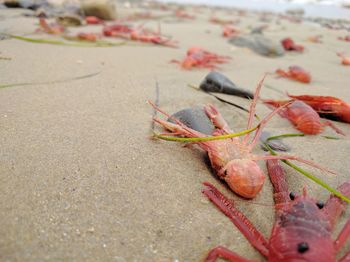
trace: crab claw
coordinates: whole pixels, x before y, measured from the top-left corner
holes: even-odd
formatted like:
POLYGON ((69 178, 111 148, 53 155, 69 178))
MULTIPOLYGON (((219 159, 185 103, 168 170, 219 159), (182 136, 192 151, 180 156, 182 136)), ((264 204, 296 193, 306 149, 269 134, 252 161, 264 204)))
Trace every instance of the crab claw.
POLYGON ((229 162, 224 168, 224 173, 223 178, 234 192, 246 198, 250 199, 255 197, 261 190, 263 186, 265 179, 265 175, 261 170, 257 163, 252 160, 246 159, 236 159, 229 162))
POLYGON ((210 104, 209 104, 204 107, 204 110, 207 115, 210 119, 214 125, 216 127, 220 129, 227 130, 229 129, 227 122, 224 119, 218 110, 214 105, 210 104))

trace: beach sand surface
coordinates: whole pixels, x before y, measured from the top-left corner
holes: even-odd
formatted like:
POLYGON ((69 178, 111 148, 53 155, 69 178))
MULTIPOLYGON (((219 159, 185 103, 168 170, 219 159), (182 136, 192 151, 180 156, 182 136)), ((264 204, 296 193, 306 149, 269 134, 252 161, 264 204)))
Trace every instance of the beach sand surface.
MULTIPOLYGON (((203 159, 205 154, 195 146, 185 148, 181 144, 152 139, 151 120, 153 111, 147 101, 156 99, 156 81, 159 85, 160 107, 170 114, 190 106, 212 103, 216 105, 233 130, 240 131, 246 128, 248 114, 221 102, 212 97, 188 87, 188 83, 198 85, 209 71, 205 69, 183 70, 169 60, 182 58, 190 46, 200 46, 213 52, 233 57, 229 63, 220 65, 221 71, 238 85, 253 91, 264 73, 296 64, 311 72, 313 79, 312 84, 306 85, 269 75, 264 82, 283 93, 264 87, 260 95, 265 98, 285 99, 284 91, 295 94, 332 95, 349 102, 350 67, 342 66, 335 52, 350 52, 349 43, 339 41, 336 37, 346 35, 345 31, 334 31, 309 23, 296 24, 272 17, 265 35, 275 40, 290 37, 307 48, 303 54, 288 53, 282 58, 269 58, 260 56, 247 49, 232 46, 221 35, 221 27, 208 22, 211 11, 204 8, 194 21, 182 21, 170 16, 161 20, 162 32, 179 41, 179 49, 143 44, 137 44, 114 47, 88 48, 32 43, 11 39, 0 41, 0 55, 12 60, 0 60, 1 84, 60 80, 100 72, 96 76, 69 82, 0 88, 0 261, 201 261, 210 249, 218 245, 224 246, 247 258, 264 261, 262 257, 224 215, 215 208, 201 193, 204 181, 211 182, 236 202, 237 207, 247 216, 264 236, 269 237, 274 218, 272 187, 267 178, 264 188, 253 201, 246 201, 231 192, 213 173, 203 159), (318 34, 323 36, 323 44, 306 42, 307 37, 318 34)), ((335 188, 349 179, 350 127, 347 123, 333 122, 348 135, 338 140, 325 139, 322 135, 338 136, 329 127, 320 135, 284 139, 292 148, 291 154, 316 162, 335 171, 338 175, 331 175, 309 167, 305 168, 335 188)), ((50 36, 33 33, 38 26, 38 19, 20 16, 23 10, 4 10, 0 11, 1 29, 13 34, 45 38, 50 36)), ((290 190, 300 194, 305 185, 313 198, 325 201, 329 195, 327 191, 290 168, 285 166, 290 190)), ((237 27, 248 34, 251 28, 263 24, 255 13, 248 13, 242 17, 231 15, 225 10, 218 10, 214 15, 224 18, 238 18, 242 21, 237 27)), ((287 120, 276 116, 269 123, 265 129, 275 135, 298 132, 287 120)), ((240 97, 220 96, 248 108, 251 102, 240 97)), ((349 217, 350 212, 348 208, 337 224, 334 238, 349 217)), ((259 116, 266 116, 271 111, 259 102, 257 109, 259 116)), ((157 21, 146 22, 146 27, 157 28, 157 21)), ((344 255, 350 248, 349 242, 338 255, 344 255)), ((258 155, 266 154, 257 146, 253 152, 258 155)), ((265 162, 258 162, 262 169, 266 172, 265 162)), ((93 30, 99 31, 101 26, 93 26, 93 30)))

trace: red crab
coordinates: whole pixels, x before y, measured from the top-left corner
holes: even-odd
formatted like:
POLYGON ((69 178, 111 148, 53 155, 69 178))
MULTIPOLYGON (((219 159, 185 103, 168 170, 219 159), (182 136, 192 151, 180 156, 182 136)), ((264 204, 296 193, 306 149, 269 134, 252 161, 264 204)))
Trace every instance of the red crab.
POLYGON ((350 57, 347 56, 343 53, 337 53, 337 54, 341 59, 342 57, 342 65, 350 65, 350 57))
POLYGON ((309 105, 322 117, 330 119, 337 121, 341 121, 343 122, 350 123, 350 104, 338 98, 330 96, 321 96, 301 95, 297 96, 297 95, 286 94, 291 98, 303 101, 304 102, 309 105))
POLYGON ((290 66, 288 71, 285 71, 281 69, 277 69, 276 72, 279 76, 284 77, 297 81, 304 83, 310 83, 311 81, 311 77, 310 73, 306 71, 302 68, 298 66, 290 66))
POLYGON ((59 35, 59 34, 63 34, 65 32, 65 28, 62 26, 56 23, 54 23, 48 24, 45 18, 39 18, 40 30, 44 31, 45 33, 59 35))
POLYGON ((117 37, 126 39, 134 41, 145 42, 171 47, 177 47, 177 42, 172 40, 171 37, 162 35, 159 30, 158 32, 152 32, 154 31, 144 29, 142 26, 136 27, 121 23, 117 23, 112 25, 104 26, 103 31, 103 35, 110 37, 117 37))
POLYGON ((105 22, 101 19, 95 16, 86 16, 85 19, 86 23, 89 24, 104 24, 105 22))
MULTIPOLYGON (((195 142, 198 146, 207 152, 212 167, 215 171, 219 178, 225 181, 234 192, 245 198, 254 198, 261 190, 265 180, 265 176, 259 165, 256 162, 260 160, 274 159, 295 160, 328 172, 333 172, 310 161, 302 159, 296 156, 286 155, 270 156, 272 155, 256 155, 252 153, 253 149, 258 142, 263 128, 274 115, 285 107, 280 107, 269 114, 260 122, 259 127, 250 142, 250 134, 247 134, 241 139, 237 137, 229 139, 195 142)), ((174 124, 154 116, 153 121, 158 123, 171 132, 169 136, 179 135, 191 138, 204 138, 206 135, 187 126, 180 121, 174 118, 150 102, 150 103, 157 111, 174 120, 174 124)), ((215 106, 209 104, 203 108, 205 113, 216 128, 212 134, 213 136, 222 135, 233 133, 228 124, 215 106)), ((255 92, 253 102, 251 103, 250 112, 248 120, 247 129, 252 128, 255 110, 264 78, 259 83, 255 92)))
MULTIPOLYGON (((241 212, 235 208, 233 201, 228 199, 217 189, 209 183, 203 183, 208 187, 202 191, 235 225, 254 247, 269 261, 278 262, 278 261, 289 262, 305 261, 314 262, 332 262, 336 261, 336 254, 344 245, 350 234, 350 218, 347 222, 335 241, 332 238, 332 232, 337 218, 341 215, 344 210, 345 203, 337 197, 332 195, 325 204, 308 197, 305 188, 302 195, 296 195, 288 191, 288 187, 282 167, 279 165, 277 160, 268 160, 267 163, 270 179, 274 188, 274 197, 276 213, 275 221, 270 238, 267 240, 241 212)), ((246 259, 222 246, 212 249, 206 259, 207 262, 214 262, 219 257, 236 262, 253 262, 250 260, 246 259)), ((350 182, 346 182, 337 189, 344 195, 350 196, 350 182)), ((338 261, 343 262, 350 261, 350 251, 338 261)))
POLYGON ((206 68, 213 69, 217 68, 215 64, 218 64, 227 63, 230 58, 230 57, 226 56, 222 56, 206 50, 202 48, 198 47, 190 47, 187 52, 187 56, 181 61, 176 60, 172 60, 171 62, 180 64, 180 66, 184 69, 190 70, 194 67, 206 68))
POLYGON ((281 39, 281 43, 286 51, 294 51, 303 52, 304 50, 304 46, 295 44, 295 42, 290 38, 286 38, 282 40, 281 39))
POLYGON ((342 37, 338 37, 339 40, 347 42, 350 42, 350 35, 349 35, 342 37))
POLYGON ((192 20, 195 19, 195 16, 191 15, 180 9, 179 9, 175 11, 174 14, 175 16, 179 18, 192 20))
MULTIPOLYGON (((345 136, 345 133, 335 126, 332 122, 328 121, 321 121, 320 117, 316 111, 312 107, 306 103, 302 101, 297 100, 292 103, 283 109, 278 112, 280 116, 288 119, 295 127, 297 129, 305 134, 315 135, 323 132, 324 127, 328 126, 338 133, 345 136)), ((291 102, 293 100, 286 100, 282 101, 272 100, 263 100, 263 102, 273 108, 277 108, 281 106, 291 102)))
POLYGON ((229 25, 224 25, 223 30, 223 37, 227 37, 228 38, 233 36, 239 34, 239 30, 229 25))

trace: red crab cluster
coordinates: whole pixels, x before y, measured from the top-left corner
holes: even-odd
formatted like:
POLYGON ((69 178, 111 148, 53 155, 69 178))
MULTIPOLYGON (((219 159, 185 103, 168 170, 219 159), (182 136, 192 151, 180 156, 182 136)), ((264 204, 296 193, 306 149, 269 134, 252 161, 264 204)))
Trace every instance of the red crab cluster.
POLYGON ((129 40, 135 41, 144 42, 171 47, 177 47, 177 42, 172 40, 171 37, 161 35, 160 32, 156 32, 146 29, 142 27, 134 27, 130 25, 121 23, 115 23, 117 24, 108 25, 104 26, 103 30, 103 34, 108 37, 117 37, 129 40))
POLYGON ((171 62, 178 63, 184 69, 185 69, 189 70, 195 67, 200 68, 206 68, 213 69, 217 68, 217 64, 227 63, 230 58, 229 56, 224 56, 216 54, 199 47, 192 47, 188 49, 188 50, 185 58, 181 61, 176 60, 172 60, 171 62))
MULTIPOLYGON (((172 40, 171 37, 162 35, 160 32, 156 32, 148 30, 141 26, 139 27, 135 27, 131 25, 119 22, 109 25, 105 25, 104 21, 96 17, 92 16, 86 16, 86 24, 100 24, 104 25, 102 31, 103 35, 107 37, 116 37, 134 41, 144 42, 171 47, 177 47, 177 42, 172 40)), ((79 33, 74 36, 67 35, 64 27, 56 23, 48 24, 44 18, 40 18, 39 22, 40 26, 40 30, 46 32, 44 33, 59 35, 63 35, 64 38, 71 40, 83 40, 93 42, 97 41, 102 35, 94 33, 79 33)))

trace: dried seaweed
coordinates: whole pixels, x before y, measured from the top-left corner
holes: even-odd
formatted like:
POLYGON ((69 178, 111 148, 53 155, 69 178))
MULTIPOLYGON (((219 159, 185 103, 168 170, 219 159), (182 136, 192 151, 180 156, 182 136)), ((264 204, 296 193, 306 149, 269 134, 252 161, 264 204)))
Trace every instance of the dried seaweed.
POLYGON ((26 82, 18 83, 4 84, 0 84, 0 89, 4 88, 20 86, 38 85, 47 84, 52 84, 68 82, 78 80, 87 78, 95 76, 101 73, 102 72, 96 72, 94 73, 93 73, 76 77, 69 78, 60 80, 47 81, 39 82, 26 82))
POLYGON ((128 41, 116 42, 111 42, 100 40, 99 40, 95 42, 89 42, 82 40, 69 41, 65 41, 50 39, 39 39, 21 36, 16 35, 8 34, 8 37, 23 41, 34 43, 46 44, 59 45, 65 46, 86 47, 111 47, 125 45, 129 42, 128 41))

